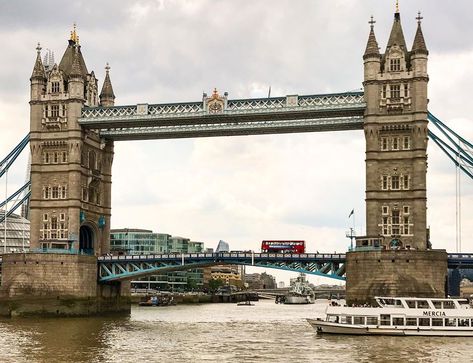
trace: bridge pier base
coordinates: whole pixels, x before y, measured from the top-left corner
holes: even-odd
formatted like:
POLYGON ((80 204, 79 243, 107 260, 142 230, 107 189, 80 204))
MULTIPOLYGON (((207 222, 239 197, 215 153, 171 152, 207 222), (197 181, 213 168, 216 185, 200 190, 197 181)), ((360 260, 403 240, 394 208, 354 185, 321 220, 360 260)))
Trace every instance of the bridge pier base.
POLYGON ((425 251, 413 250, 382 250, 380 251, 348 252, 346 256, 346 296, 347 304, 375 304, 374 296, 423 297, 437 297, 442 298, 446 297, 447 274, 447 254, 445 250, 429 250, 425 251))
POLYGON ((0 316, 28 316, 32 315, 49 316, 83 316, 107 313, 130 313, 130 283, 124 282, 103 285, 97 283, 97 258, 93 256, 62 254, 28 253, 26 254, 8 254, 3 256, 1 285, 0 290, 0 316))

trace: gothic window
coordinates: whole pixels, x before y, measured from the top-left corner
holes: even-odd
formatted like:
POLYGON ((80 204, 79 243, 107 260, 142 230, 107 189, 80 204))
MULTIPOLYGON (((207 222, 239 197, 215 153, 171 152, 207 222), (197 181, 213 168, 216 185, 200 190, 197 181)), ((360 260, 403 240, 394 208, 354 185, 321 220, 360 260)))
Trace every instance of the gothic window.
POLYGON ((53 153, 53 161, 56 165, 59 161, 59 154, 57 151, 53 153))
POLYGON ((52 82, 51 85, 51 89, 52 93, 59 93, 60 91, 60 83, 58 82, 52 82))
POLYGON ((399 150, 399 137, 394 137, 392 140, 392 150, 399 150))
POLYGON ((62 116, 65 117, 66 115, 66 105, 64 105, 66 104, 62 105, 62 116))
POLYGON ((43 222, 47 222, 48 220, 48 214, 46 213, 44 214, 43 215, 43 222))
POLYGON ((62 163, 67 163, 68 161, 68 156, 67 151, 63 151, 62 154, 62 163))
POLYGON ((388 138, 384 137, 382 137, 381 140, 381 150, 385 151, 388 150, 388 138))
POLYGON ((51 117, 59 117, 59 105, 51 105, 51 117))
POLYGON ((51 230, 57 230, 58 227, 57 218, 56 216, 52 216, 51 219, 51 230))
POLYGON ((382 206, 382 214, 385 215, 389 214, 389 207, 387 206, 382 206))
POLYGON ((409 98, 410 96, 409 88, 409 84, 408 83, 404 83, 403 87, 404 89, 404 96, 405 98, 409 98))
POLYGON ((399 99, 400 97, 400 85, 390 85, 390 98, 395 99, 399 99))
POLYGON ((394 190, 399 190, 400 188, 399 180, 399 176, 395 175, 391 177, 391 189, 394 190))
POLYGON ((389 222, 388 224, 389 218, 387 217, 383 217, 382 220, 383 221, 382 226, 382 234, 385 235, 389 235, 389 222))
POLYGON ((67 188, 66 186, 62 186, 61 189, 61 199, 66 199, 67 197, 67 188))
POLYGON ((60 219, 59 217, 60 221, 65 221, 65 213, 60 213, 60 219))
POLYGON ((403 149, 406 150, 410 149, 410 137, 408 136, 404 136, 403 139, 403 149))
POLYGON ((398 58, 394 58, 390 59, 390 71, 395 72, 397 72, 401 70, 401 60, 398 58))
POLYGON ((395 235, 399 235, 400 233, 400 214, 398 210, 393 210, 392 213, 392 234, 395 235))
POLYGON ((88 191, 87 187, 83 187, 82 192, 82 200, 87 202, 88 200, 88 191))
POLYGON ((403 188, 404 190, 408 190, 409 188, 409 177, 410 176, 407 175, 403 176, 403 188))
POLYGON ((48 152, 45 152, 44 155, 44 162, 45 164, 49 164, 50 160, 50 157, 48 152))
POLYGON ((403 206, 403 214, 409 214, 409 206, 403 206))
POLYGON ((52 188, 51 199, 59 199, 59 187, 57 186, 53 186, 52 188))
POLYGON ((408 218, 407 216, 403 218, 403 233, 404 235, 408 235, 410 234, 409 225, 409 216, 408 218))
POLYGON ((45 186, 44 188, 43 186, 43 195, 44 199, 49 199, 50 197, 50 188, 49 186, 45 186))
POLYGON ((94 170, 96 169, 96 155, 94 151, 90 151, 89 154, 89 169, 94 170))
POLYGON ((386 99, 387 95, 387 87, 388 86, 384 85, 382 87, 382 98, 385 99, 386 99))
POLYGON ((384 175, 382 177, 382 190, 387 190, 388 188, 388 176, 384 175))

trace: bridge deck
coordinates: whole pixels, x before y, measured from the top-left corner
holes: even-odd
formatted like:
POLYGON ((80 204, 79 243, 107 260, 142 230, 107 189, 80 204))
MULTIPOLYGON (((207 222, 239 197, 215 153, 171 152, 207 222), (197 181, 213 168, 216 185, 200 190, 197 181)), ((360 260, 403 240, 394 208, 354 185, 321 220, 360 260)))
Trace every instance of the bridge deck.
POLYGON ((221 112, 212 112, 206 105, 206 101, 168 104, 142 104, 126 106, 84 108, 79 122, 83 127, 99 130, 102 137, 119 140, 177 138, 219 136, 307 132, 362 129, 365 106, 362 92, 343 93, 305 96, 292 96, 257 99, 233 100, 224 100, 221 112))

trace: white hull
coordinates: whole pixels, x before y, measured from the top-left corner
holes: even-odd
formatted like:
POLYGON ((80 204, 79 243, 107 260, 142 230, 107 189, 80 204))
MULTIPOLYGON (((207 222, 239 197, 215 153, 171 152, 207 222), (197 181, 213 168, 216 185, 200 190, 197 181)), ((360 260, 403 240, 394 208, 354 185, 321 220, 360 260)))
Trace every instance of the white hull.
POLYGON ((302 296, 286 295, 285 299, 284 304, 313 304, 315 303, 315 299, 313 297, 309 296, 302 296))
POLYGON ((462 329, 457 328, 433 327, 393 327, 381 328, 378 326, 361 326, 342 324, 312 319, 306 319, 318 334, 336 334, 359 335, 378 335, 401 336, 441 336, 464 337, 473 337, 473 330, 468 328, 462 329))

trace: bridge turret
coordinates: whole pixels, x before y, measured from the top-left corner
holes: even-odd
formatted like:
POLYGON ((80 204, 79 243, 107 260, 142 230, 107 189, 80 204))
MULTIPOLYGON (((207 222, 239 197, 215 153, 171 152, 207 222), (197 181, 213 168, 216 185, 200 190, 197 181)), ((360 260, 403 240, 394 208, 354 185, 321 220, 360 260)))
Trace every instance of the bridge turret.
POLYGON ((84 100, 84 85, 85 83, 80 64, 78 48, 75 48, 74 50, 72 63, 69 76, 68 84, 69 94, 71 98, 80 100, 80 101, 84 100))
POLYGON ((419 11, 417 19, 418 25, 411 52, 411 66, 414 77, 412 88, 412 92, 418 96, 414 100, 414 109, 419 110, 427 111, 427 83, 429 79, 427 71, 428 55, 429 53, 426 46, 421 26, 422 17, 419 11))
POLYGON ((30 79, 31 85, 31 92, 30 97, 31 101, 38 101, 42 98, 40 97, 45 94, 47 78, 46 79, 46 74, 44 66, 41 60, 41 47, 39 42, 36 49, 37 51, 37 55, 35 63, 32 74, 30 79))
POLYGON ((106 74, 102 89, 99 98, 100 96, 100 105, 103 107, 109 107, 114 106, 115 95, 114 94, 109 74, 110 67, 108 63, 107 63, 105 68, 106 72, 106 74))
MULTIPOLYGON (((370 22, 370 32, 365 52, 363 56, 364 64, 364 80, 365 98, 378 99, 379 97, 378 87, 376 79, 381 70, 381 55, 380 55, 378 43, 375 36, 374 27, 375 22, 372 15, 370 22)), ((367 103, 368 107, 367 114, 376 112, 377 107, 372 108, 371 106, 376 105, 376 102, 367 103)))

